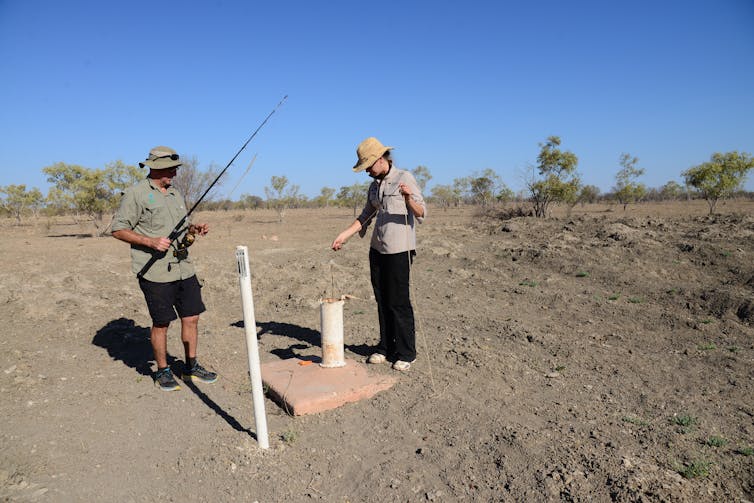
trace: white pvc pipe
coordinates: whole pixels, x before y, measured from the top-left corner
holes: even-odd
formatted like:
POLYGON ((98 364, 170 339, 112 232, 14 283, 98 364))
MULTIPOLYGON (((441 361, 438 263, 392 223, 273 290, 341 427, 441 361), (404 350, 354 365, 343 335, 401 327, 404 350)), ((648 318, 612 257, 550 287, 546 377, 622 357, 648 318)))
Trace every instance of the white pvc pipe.
POLYGON ((322 361, 320 365, 325 368, 329 368, 342 367, 346 365, 344 355, 343 318, 343 310, 344 300, 330 298, 320 300, 321 339, 322 349, 322 361))
POLYGON ((269 443, 265 410, 257 336, 248 257, 248 248, 244 246, 236 246, 236 253, 243 310, 243 316, 249 368, 257 438, 259 445, 262 449, 269 449, 269 443))

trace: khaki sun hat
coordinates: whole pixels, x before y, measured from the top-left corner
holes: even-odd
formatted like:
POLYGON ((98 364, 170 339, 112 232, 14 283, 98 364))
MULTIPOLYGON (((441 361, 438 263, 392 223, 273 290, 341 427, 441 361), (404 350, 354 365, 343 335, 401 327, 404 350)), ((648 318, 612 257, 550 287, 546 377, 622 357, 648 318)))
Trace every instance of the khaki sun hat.
POLYGON ((354 172, 359 172, 365 170, 373 164, 389 150, 393 149, 393 147, 385 146, 378 140, 373 137, 369 137, 359 144, 356 151, 357 153, 358 161, 354 167, 352 168, 354 172))
POLYGON ((182 164, 179 160, 179 155, 172 148, 164 146, 158 146, 151 149, 147 159, 139 164, 142 169, 145 165, 152 169, 165 169, 182 166, 182 164))

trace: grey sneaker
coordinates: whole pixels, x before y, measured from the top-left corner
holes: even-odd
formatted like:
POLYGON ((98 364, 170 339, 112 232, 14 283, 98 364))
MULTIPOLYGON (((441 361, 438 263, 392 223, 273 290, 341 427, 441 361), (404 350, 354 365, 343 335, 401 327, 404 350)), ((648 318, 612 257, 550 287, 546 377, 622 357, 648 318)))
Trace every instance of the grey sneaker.
POLYGON ((159 387, 162 391, 172 391, 179 390, 180 386, 174 377, 169 366, 167 368, 157 371, 155 375, 155 385, 159 387))
POLYGON ((197 361, 192 368, 183 372, 182 377, 184 381, 195 381, 205 383, 214 383, 217 379, 217 374, 209 371, 203 368, 197 361))

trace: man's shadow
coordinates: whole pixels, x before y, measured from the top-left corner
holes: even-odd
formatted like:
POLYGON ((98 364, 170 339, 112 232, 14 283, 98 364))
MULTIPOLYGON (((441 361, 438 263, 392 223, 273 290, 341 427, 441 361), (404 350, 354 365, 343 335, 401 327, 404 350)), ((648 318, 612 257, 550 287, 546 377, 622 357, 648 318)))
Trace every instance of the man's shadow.
MULTIPOLYGON (((150 328, 137 326, 133 320, 124 318, 111 321, 97 331, 92 341, 94 345, 106 349, 110 357, 116 361, 120 361, 129 367, 134 369, 140 374, 151 378, 153 374, 151 368, 151 364, 154 360, 150 339, 150 328)), ((172 368, 177 367, 178 360, 168 353, 167 357, 168 365, 172 368)))
MULTIPOLYGON (((124 318, 111 321, 97 331, 92 341, 94 345, 106 349, 109 355, 113 360, 122 362, 127 366, 136 370, 139 374, 153 378, 151 364, 154 360, 150 337, 150 328, 137 326, 133 320, 124 318)), ((206 405, 226 421, 236 431, 247 433, 256 439, 256 435, 247 428, 243 428, 237 420, 226 412, 195 385, 191 382, 183 383, 206 405)), ((182 361, 168 354, 167 359, 168 364, 176 375, 180 376, 183 369, 182 361)))

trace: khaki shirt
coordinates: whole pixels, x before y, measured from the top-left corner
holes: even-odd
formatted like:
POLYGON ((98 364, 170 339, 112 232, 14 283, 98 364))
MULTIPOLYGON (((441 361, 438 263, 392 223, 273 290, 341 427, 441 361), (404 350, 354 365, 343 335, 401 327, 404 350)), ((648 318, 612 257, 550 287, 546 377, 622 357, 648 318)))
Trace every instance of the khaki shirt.
MULTIPOLYGON (((112 232, 127 229, 148 237, 167 237, 187 212, 183 198, 177 190, 170 186, 164 194, 149 177, 135 185, 124 191, 119 208, 112 225, 112 232)), ((169 250, 150 267, 143 277, 149 281, 163 283, 185 279, 195 275, 195 270, 190 258, 179 261, 172 252, 186 233, 189 222, 183 224, 185 228, 174 242, 169 250)), ((159 252, 144 246, 131 245, 132 271, 137 274, 154 254, 163 255, 159 252)))
POLYGON ((376 213, 375 226, 372 235, 370 246, 381 254, 391 254, 405 252, 416 249, 415 220, 422 223, 426 214, 426 206, 415 178, 410 172, 392 167, 385 177, 381 180, 375 180, 369 185, 367 202, 358 218, 363 230, 367 228, 376 213), (407 207, 404 197, 399 190, 399 183, 403 183, 410 187, 412 194, 412 199, 424 209, 424 216, 415 218, 413 214, 407 207))

